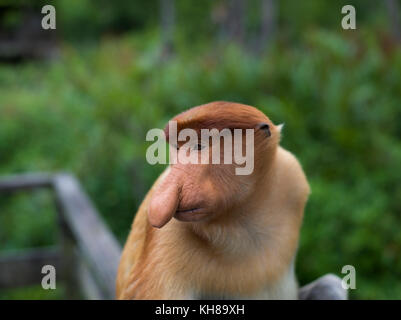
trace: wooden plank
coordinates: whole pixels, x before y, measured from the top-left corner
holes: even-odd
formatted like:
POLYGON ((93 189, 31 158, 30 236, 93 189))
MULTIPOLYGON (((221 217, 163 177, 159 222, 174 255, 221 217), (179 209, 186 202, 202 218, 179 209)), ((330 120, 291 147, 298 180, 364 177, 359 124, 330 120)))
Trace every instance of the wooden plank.
POLYGON ((54 247, 43 248, 24 250, 0 255, 0 288, 7 288, 24 286, 29 285, 40 285, 44 275, 41 272, 43 265, 53 265, 56 269, 56 277, 57 281, 60 280, 57 273, 57 269, 60 265, 60 253, 58 248, 54 247))
POLYGON ((84 259, 78 259, 77 272, 78 279, 78 283, 80 288, 80 292, 83 294, 86 299, 93 300, 99 300, 107 298, 104 295, 96 280, 93 275, 93 273, 84 259))
POLYGON ((29 189, 45 187, 52 187, 52 175, 45 173, 38 173, 36 174, 23 174, 7 176, 0 176, 0 192, 10 192, 19 190, 24 189, 29 189))
MULTIPOLYGON (((59 227, 59 241, 60 249, 62 253, 60 262, 61 264, 60 273, 64 279, 65 289, 65 299, 69 299, 76 300, 82 298, 82 292, 78 289, 80 288, 79 279, 77 272, 77 268, 79 261, 77 245, 73 235, 69 227, 62 214, 58 214, 57 218, 59 227)), ((59 207, 57 212, 61 212, 59 207)))
POLYGON ((94 271, 94 276, 102 290, 103 298, 108 299, 114 299, 115 295, 115 283, 118 265, 121 252, 121 247, 115 238, 101 220, 96 210, 85 193, 83 191, 75 178, 67 174, 60 174, 54 177, 53 182, 59 207, 63 216, 71 231, 82 254, 90 265, 90 269, 94 271))

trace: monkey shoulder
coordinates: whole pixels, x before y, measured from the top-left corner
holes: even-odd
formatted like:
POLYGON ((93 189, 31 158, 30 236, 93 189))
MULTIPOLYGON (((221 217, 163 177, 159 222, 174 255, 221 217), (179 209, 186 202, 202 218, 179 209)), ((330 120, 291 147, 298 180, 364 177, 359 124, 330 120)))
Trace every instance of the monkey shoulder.
POLYGON ((287 199, 290 198, 297 202, 305 203, 309 195, 310 191, 310 187, 304 172, 300 163, 296 157, 292 153, 285 149, 279 146, 277 154, 275 165, 275 182, 278 187, 278 190, 285 195, 287 199))

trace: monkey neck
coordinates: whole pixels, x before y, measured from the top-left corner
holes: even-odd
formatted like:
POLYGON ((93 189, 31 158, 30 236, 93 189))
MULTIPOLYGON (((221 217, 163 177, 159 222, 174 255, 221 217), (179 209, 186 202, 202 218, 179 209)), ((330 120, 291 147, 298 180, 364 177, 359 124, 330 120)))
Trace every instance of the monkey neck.
MULTIPOLYGON (((271 184, 271 176, 275 173, 273 168, 276 162, 278 152, 277 151, 279 147, 276 143, 274 145, 266 149, 259 157, 258 161, 255 161, 255 170, 253 174, 255 178, 254 191, 250 196, 259 196, 260 192, 257 192, 263 189, 265 190, 270 188, 271 184)), ((259 200, 257 199, 251 199, 254 200, 259 200)))

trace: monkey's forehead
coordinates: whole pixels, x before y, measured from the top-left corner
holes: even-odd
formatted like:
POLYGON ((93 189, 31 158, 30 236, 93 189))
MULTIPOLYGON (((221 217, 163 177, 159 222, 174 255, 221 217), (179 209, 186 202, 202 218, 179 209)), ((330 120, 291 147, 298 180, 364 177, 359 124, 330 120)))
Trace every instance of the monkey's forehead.
MULTIPOLYGON (((218 101, 194 107, 174 117, 171 121, 176 121, 177 125, 177 130, 181 130, 185 128, 191 128, 196 130, 207 129, 213 129, 215 128, 219 130, 226 129, 240 129, 253 128, 259 123, 264 122, 271 125, 273 124, 267 116, 262 112, 254 107, 237 103, 221 101, 218 101)), ((167 123, 165 130, 167 137, 169 128, 169 127, 167 123)))

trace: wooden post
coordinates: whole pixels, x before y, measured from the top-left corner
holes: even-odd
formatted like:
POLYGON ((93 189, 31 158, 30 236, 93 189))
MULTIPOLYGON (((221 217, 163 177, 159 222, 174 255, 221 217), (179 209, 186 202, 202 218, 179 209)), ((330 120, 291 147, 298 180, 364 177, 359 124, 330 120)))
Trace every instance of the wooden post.
POLYGON ((400 8, 399 3, 395 0, 386 0, 386 4, 389 17, 391 30, 393 34, 394 37, 398 43, 401 43, 401 29, 400 12, 400 8))
POLYGON ((228 33, 230 38, 240 44, 243 44, 245 39, 245 27, 246 5, 246 1, 242 0, 233 0, 229 2, 229 11, 227 25, 228 23, 228 33))
POLYGON ((160 0, 160 21, 161 30, 163 45, 163 58, 168 57, 173 53, 174 49, 174 37, 175 15, 175 5, 174 0, 160 0))
POLYGON ((0 258, 0 287, 7 287, 34 283, 41 284, 41 269, 36 270, 46 264, 50 264, 56 267, 57 280, 62 279, 66 286, 66 294, 68 299, 75 299, 85 297, 91 299, 113 299, 115 295, 115 282, 121 251, 121 247, 114 237, 100 218, 96 210, 75 178, 67 174, 58 174, 54 176, 47 174, 24 174, 0 178, 0 192, 7 192, 44 187, 52 187, 55 191, 58 214, 58 221, 60 229, 60 242, 59 251, 37 251, 0 258))
POLYGON ((82 297, 83 293, 80 289, 78 282, 77 270, 78 260, 76 249, 76 244, 70 229, 69 229, 68 225, 63 216, 61 206, 57 203, 58 218, 59 234, 58 236, 60 245, 60 267, 58 271, 64 280, 65 290, 65 298, 73 300, 78 299, 82 297))
POLYGON ((115 282, 119 260, 121 252, 121 247, 99 218, 96 211, 86 195, 81 189, 76 179, 69 175, 65 174, 60 174, 54 177, 54 186, 59 207, 61 208, 64 219, 74 238, 79 251, 80 258, 84 259, 100 287, 103 299, 113 299, 115 296, 115 282))
POLYGON ((269 45, 272 39, 275 30, 276 16, 276 11, 275 13, 276 5, 274 0, 262 0, 261 7, 262 5, 261 16, 262 14, 261 21, 261 30, 259 42, 257 45, 258 47, 258 51, 260 52, 269 45))

